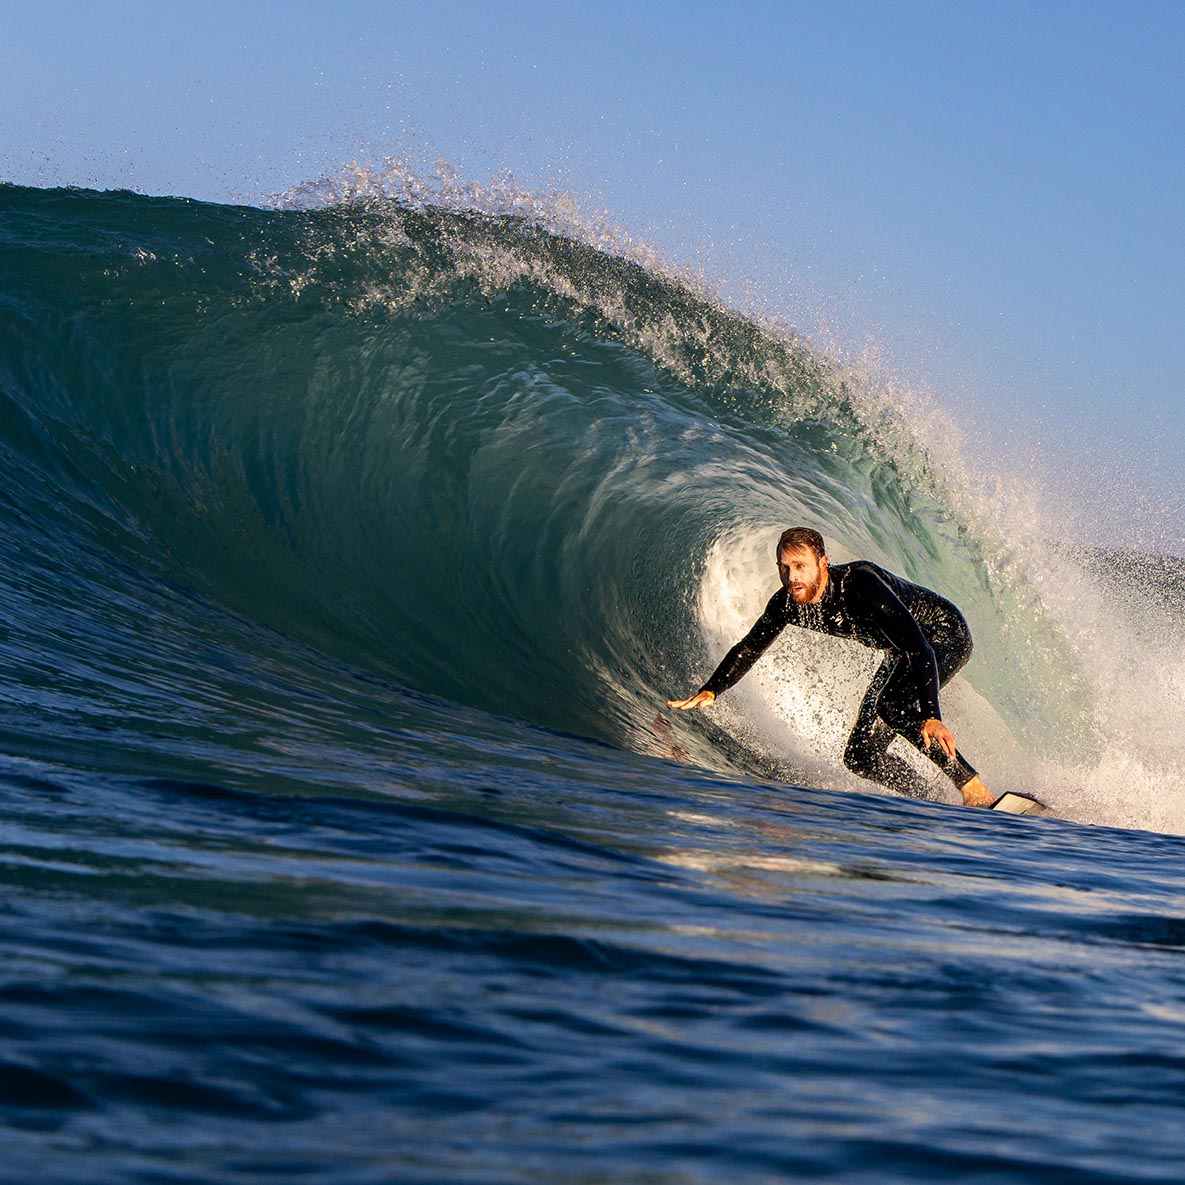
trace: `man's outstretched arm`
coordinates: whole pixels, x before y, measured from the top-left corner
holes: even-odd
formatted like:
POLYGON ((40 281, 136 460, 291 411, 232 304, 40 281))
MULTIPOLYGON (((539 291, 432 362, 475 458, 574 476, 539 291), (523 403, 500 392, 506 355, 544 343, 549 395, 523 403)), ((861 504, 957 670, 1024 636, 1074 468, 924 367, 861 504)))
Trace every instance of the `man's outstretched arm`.
POLYGON ((742 640, 730 649, 709 679, 697 693, 686 699, 667 701, 667 706, 683 711, 711 704, 720 693, 735 685, 751 668, 787 624, 784 608, 785 594, 780 589, 769 601, 762 615, 742 640))

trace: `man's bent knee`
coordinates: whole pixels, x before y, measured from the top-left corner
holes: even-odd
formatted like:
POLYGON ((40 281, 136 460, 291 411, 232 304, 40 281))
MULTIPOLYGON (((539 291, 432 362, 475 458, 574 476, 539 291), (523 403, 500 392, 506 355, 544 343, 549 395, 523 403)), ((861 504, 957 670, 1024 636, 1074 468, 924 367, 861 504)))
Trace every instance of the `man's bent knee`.
POLYGON ((880 773, 882 764, 880 749, 867 738, 862 738, 858 741, 850 739, 843 756, 843 763, 850 772, 864 778, 880 781, 883 775, 880 773))

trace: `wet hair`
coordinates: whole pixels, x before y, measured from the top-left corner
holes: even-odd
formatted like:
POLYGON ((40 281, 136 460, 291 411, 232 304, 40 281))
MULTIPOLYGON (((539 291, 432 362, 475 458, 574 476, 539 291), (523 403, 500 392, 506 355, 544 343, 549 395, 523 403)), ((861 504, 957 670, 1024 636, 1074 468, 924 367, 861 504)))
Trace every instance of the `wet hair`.
POLYGON ((810 549, 814 553, 816 560, 820 560, 826 555, 826 548, 823 538, 819 532, 807 527, 792 527, 783 532, 778 541, 774 557, 779 560, 783 550, 793 550, 804 547, 810 549))

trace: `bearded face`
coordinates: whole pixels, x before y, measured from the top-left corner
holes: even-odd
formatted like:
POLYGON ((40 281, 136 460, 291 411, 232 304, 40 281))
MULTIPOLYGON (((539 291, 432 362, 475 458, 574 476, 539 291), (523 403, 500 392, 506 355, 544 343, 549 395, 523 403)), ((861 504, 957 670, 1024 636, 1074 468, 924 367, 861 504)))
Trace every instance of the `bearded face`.
POLYGON ((828 562, 827 556, 817 557, 808 546, 783 550, 778 557, 778 570, 783 585, 789 592, 794 602, 798 604, 816 603, 820 600, 825 587, 828 562))

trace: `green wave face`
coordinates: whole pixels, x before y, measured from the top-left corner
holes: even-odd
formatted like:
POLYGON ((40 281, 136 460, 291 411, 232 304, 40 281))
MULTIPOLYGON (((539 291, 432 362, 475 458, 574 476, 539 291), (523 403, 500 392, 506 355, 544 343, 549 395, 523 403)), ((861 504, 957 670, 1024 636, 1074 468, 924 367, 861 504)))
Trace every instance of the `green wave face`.
MULTIPOLYGON (((1000 538, 986 513, 917 441, 908 417, 793 335, 736 314, 690 280, 523 218, 386 200, 273 212, 118 194, 0 188, 0 440, 7 547, 51 586, 87 587, 88 613, 112 636, 129 629, 130 585, 180 590, 341 662, 420 693, 641 750, 667 752, 670 734, 652 724, 664 699, 693 690, 774 587, 773 540, 786 524, 819 526, 839 559, 865 555, 956 600, 970 620, 978 649, 954 708, 962 729, 1003 762, 1084 754, 1098 730, 1091 676, 1079 644, 1048 605, 1017 541, 1000 538)), ((722 715, 710 726, 678 719, 676 748, 709 765, 764 769, 788 732, 798 735, 795 761, 813 746, 802 722, 864 659, 841 650, 799 650, 769 659, 784 692, 754 680, 755 710, 722 715), (814 709, 802 708, 804 683, 821 691, 814 709)), ((104 660, 112 679, 125 678, 115 646, 104 660)))

